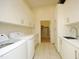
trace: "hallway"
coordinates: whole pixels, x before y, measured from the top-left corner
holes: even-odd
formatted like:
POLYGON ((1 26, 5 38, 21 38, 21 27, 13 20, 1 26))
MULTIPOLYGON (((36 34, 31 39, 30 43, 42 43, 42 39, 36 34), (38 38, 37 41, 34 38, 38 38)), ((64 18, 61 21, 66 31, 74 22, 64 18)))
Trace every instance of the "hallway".
POLYGON ((34 59, 61 59, 57 52, 56 51, 56 50, 52 44, 50 43, 43 43, 39 44, 39 45, 36 50, 35 53, 34 59))
POLYGON ((50 21, 41 21, 41 42, 50 42, 50 21))

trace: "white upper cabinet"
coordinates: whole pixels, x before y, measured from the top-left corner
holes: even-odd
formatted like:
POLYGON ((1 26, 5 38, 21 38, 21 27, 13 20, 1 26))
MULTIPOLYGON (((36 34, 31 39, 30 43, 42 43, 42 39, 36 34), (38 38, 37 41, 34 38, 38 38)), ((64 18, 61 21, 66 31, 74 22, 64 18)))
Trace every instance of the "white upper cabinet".
POLYGON ((15 4, 14 1, 10 0, 0 0, 0 21, 5 22, 13 23, 17 23, 17 14, 15 10, 14 5, 15 4))
POLYGON ((14 24, 26 26, 30 26, 30 22, 32 21, 32 11, 31 10, 26 3, 22 0, 0 0, 0 20, 1 22, 5 22, 14 24))
POLYGON ((70 24, 74 23, 79 22, 79 8, 78 3, 79 5, 79 0, 66 0, 66 3, 64 5, 64 11, 66 24, 70 24))
POLYGON ((21 5, 21 6, 23 10, 22 9, 23 13, 22 14, 24 15, 20 15, 24 18, 21 19, 21 24, 24 25, 32 27, 33 25, 33 15, 32 10, 28 7, 29 6, 25 4, 27 3, 25 3, 21 1, 22 2, 21 5))

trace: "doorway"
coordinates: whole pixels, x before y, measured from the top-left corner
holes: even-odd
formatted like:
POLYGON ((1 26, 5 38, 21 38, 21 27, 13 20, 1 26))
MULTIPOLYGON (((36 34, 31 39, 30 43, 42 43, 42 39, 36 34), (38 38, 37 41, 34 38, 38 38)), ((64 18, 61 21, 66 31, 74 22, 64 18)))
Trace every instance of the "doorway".
POLYGON ((41 42, 50 42, 50 21, 42 21, 40 22, 41 24, 41 42))

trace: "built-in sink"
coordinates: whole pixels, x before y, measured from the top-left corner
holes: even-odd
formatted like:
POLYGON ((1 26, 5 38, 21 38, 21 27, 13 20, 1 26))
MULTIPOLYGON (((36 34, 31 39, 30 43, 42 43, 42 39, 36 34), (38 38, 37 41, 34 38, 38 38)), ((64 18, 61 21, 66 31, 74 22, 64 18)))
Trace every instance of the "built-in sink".
POLYGON ((6 47, 7 46, 12 44, 14 43, 3 43, 5 44, 0 44, 0 48, 6 47))
POLYGON ((64 38, 69 39, 76 39, 78 38, 72 37, 64 36, 64 38))
POLYGON ((1 42, 0 43, 0 48, 2 48, 12 44, 20 40, 15 40, 11 39, 13 40, 8 40, 1 42))
POLYGON ((18 41, 20 40, 18 39, 14 39, 8 38, 8 36, 4 34, 0 34, 0 48, 2 48, 6 46, 10 45, 18 41))

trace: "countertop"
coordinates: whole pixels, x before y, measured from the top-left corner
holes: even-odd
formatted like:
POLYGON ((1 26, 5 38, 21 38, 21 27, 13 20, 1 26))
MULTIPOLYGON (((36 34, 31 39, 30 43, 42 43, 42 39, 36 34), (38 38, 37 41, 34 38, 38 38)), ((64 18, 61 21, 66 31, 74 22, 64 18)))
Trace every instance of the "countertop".
POLYGON ((67 39, 63 37, 61 37, 61 38, 69 43, 75 47, 79 49, 79 39, 67 39))

